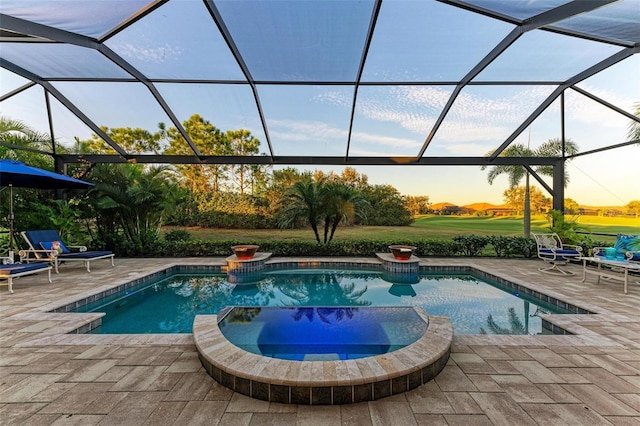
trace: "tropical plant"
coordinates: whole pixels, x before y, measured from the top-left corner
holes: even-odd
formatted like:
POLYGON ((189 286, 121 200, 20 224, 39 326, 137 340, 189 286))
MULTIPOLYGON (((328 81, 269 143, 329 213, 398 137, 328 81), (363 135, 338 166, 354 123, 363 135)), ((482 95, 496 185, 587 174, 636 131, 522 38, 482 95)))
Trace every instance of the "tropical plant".
MULTIPOLYGON (((501 152, 500 156, 507 157, 558 157, 564 155, 572 155, 578 153, 578 147, 574 142, 569 139, 563 142, 561 139, 554 138, 547 141, 534 150, 519 144, 512 145, 501 152)), ((494 181, 499 175, 504 174, 508 175, 509 183, 509 188, 513 188, 519 185, 520 181, 525 178, 524 233, 524 237, 530 237, 531 221, 531 212, 529 188, 529 174, 525 167, 520 165, 500 165, 496 166, 492 166, 487 176, 489 184, 493 184, 494 181)), ((540 174, 548 176, 553 176, 553 166, 537 166, 534 170, 540 174)), ((569 181, 569 177, 565 169, 564 183, 565 187, 569 181)), ((480 170, 485 170, 488 166, 482 166, 480 170)))
POLYGON ((37 220, 41 229, 56 229, 61 238, 68 243, 77 244, 84 243, 86 235, 82 230, 80 218, 82 213, 78 207, 80 200, 76 199, 72 199, 68 201, 62 200, 54 200, 46 204, 39 202, 32 203, 31 207, 33 218, 37 220))
POLYGON ((302 222, 310 225, 314 233, 317 243, 321 243, 321 241, 318 228, 324 214, 323 207, 324 198, 323 200, 322 187, 323 183, 308 180, 294 183, 283 199, 284 207, 279 214, 278 224, 281 229, 294 227, 302 222))
MULTIPOLYGON (((640 141, 640 121, 631 120, 628 127, 628 132, 627 137, 628 135, 629 140, 636 140, 640 141)), ((634 115, 640 119, 640 102, 637 102, 634 106, 635 110, 634 115)), ((640 142, 637 143, 640 145, 640 142)))
POLYGON ((53 163, 52 159, 43 153, 52 151, 52 139, 50 135, 38 131, 30 127, 21 121, 2 116, 0 116, 0 158, 8 158, 15 159, 35 167, 43 168, 49 170, 53 170, 53 163))
POLYGON ((178 189, 176 183, 165 167, 146 167, 135 164, 101 164, 92 169, 92 181, 97 185, 88 192, 93 196, 90 201, 95 213, 98 238, 113 247, 119 246, 130 254, 144 254, 158 240, 160 228, 166 215, 179 201, 182 194, 178 189))
POLYGON ((315 180, 308 180, 295 183, 290 189, 283 200, 283 207, 279 214, 278 223, 281 229, 293 227, 302 223, 310 225, 313 231, 317 242, 327 244, 331 242, 339 224, 348 222, 363 215, 363 208, 367 203, 356 189, 340 181, 331 180, 322 176, 315 180), (324 227, 323 238, 321 239, 319 230, 320 226, 324 227))
MULTIPOLYGON (((494 181, 499 175, 504 174, 508 175, 509 183, 509 188, 512 189, 518 186, 523 177, 525 178, 524 220, 524 237, 530 237, 530 204, 529 181, 529 174, 523 166, 515 165, 499 165, 492 167, 487 176, 488 183, 492 185, 494 181)), ((529 157, 533 156, 533 151, 521 144, 515 144, 503 150, 500 156, 509 157, 529 157)), ((482 166, 480 170, 485 170, 488 166, 482 166)), ((492 152, 487 155, 491 155, 492 152)))
POLYGON ((568 216, 562 212, 557 210, 550 210, 546 216, 547 220, 549 224, 548 229, 552 232, 558 234, 562 242, 568 244, 577 244, 582 241, 583 242, 588 239, 588 237, 579 235, 578 231, 588 231, 588 229, 578 223, 579 216, 568 216))
POLYGON ((340 223, 347 223, 358 217, 363 217, 363 207, 368 204, 355 188, 342 182, 330 182, 322 186, 323 196, 324 226, 324 243, 326 244, 332 241, 336 230, 340 223))

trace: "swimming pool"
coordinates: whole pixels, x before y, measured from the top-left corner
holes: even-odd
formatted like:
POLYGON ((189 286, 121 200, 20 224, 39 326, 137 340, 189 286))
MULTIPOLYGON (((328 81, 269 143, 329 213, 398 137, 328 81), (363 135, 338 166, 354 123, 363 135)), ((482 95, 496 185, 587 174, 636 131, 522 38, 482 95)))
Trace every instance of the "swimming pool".
POLYGON ((568 313, 568 311, 529 296, 518 294, 493 282, 468 273, 440 274, 419 274, 416 284, 395 284, 384 280, 382 271, 337 269, 287 269, 267 271, 251 277, 252 282, 232 283, 226 273, 179 273, 165 278, 146 282, 81 307, 74 312, 105 312, 102 325, 92 332, 104 334, 175 333, 191 333, 194 316, 200 314, 216 314, 226 306, 353 306, 419 306, 431 315, 442 315, 450 317, 456 334, 538 334, 543 332, 542 322, 537 313, 568 313))

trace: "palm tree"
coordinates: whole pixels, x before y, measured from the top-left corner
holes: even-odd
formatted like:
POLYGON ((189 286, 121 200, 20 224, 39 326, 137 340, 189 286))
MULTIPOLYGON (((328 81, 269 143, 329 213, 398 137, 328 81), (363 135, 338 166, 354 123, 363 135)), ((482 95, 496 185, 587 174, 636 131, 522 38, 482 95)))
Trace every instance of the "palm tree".
POLYGON ((325 244, 332 241, 335 232, 340 223, 352 220, 356 217, 360 217, 363 213, 363 207, 368 203, 354 187, 340 182, 332 182, 324 186, 325 207, 324 232, 324 240, 325 244))
POLYGON ((323 207, 322 182, 316 182, 309 180, 294 183, 283 199, 284 207, 280 214, 278 221, 279 227, 282 229, 293 226, 304 220, 312 227, 317 242, 321 243, 318 227, 323 215, 323 207))
MULTIPOLYGON (((516 144, 509 147, 502 152, 499 156, 508 157, 557 157, 562 155, 564 146, 564 153, 570 155, 576 154, 579 146, 569 139, 563 144, 561 139, 554 138, 540 145, 535 151, 521 144, 516 144)), ((507 174, 509 179, 509 186, 511 189, 518 186, 523 177, 525 178, 524 234, 525 237, 530 237, 531 215, 529 184, 529 174, 524 166, 518 165, 500 165, 496 166, 492 166, 487 176, 490 185, 500 174, 507 174)), ((535 168, 535 172, 548 176, 553 176, 553 166, 539 166, 535 168)), ((564 181, 565 188, 569 181, 569 176, 565 170, 564 181)), ((480 170, 484 170, 489 166, 482 166, 480 170)))
POLYGON ((157 241, 160 228, 167 213, 173 209, 179 201, 181 193, 178 189, 177 184, 167 172, 168 167, 145 167, 135 164, 103 164, 93 168, 91 173, 96 186, 89 191, 96 196, 91 199, 96 212, 98 231, 102 240, 115 242, 121 230, 125 240, 129 243, 135 254, 142 254, 153 243, 157 241))
MULTIPOLYGON (((629 140, 640 140, 640 122, 633 120, 631 120, 628 127, 628 136, 629 140)), ((637 102, 634 107, 635 107, 634 115, 640 119, 640 102, 637 102)))
POLYGON ((362 207, 368 203, 355 188, 342 182, 320 178, 314 181, 308 180, 297 182, 292 186, 283 200, 284 207, 280 214, 278 222, 281 229, 293 226, 302 222, 306 222, 312 227, 317 242, 326 244, 332 241, 335 232, 340 223, 346 222, 363 214, 362 207), (324 226, 323 241, 320 237, 319 228, 320 224, 324 226))
POLYGON ((21 121, 8 118, 0 115, 0 144, 0 158, 10 158, 15 159, 36 167, 44 168, 50 170, 52 166, 52 163, 49 156, 42 154, 38 151, 47 152, 52 152, 52 142, 51 138, 48 134, 39 132, 25 124, 21 121), (24 150, 15 149, 11 146, 28 148, 24 150))

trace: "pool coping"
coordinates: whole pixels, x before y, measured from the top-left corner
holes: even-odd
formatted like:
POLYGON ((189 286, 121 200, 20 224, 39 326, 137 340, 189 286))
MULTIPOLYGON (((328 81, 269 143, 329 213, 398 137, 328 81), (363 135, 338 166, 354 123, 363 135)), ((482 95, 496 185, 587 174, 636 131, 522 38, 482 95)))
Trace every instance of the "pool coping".
MULTIPOLYGON (((66 345, 107 344, 143 344, 148 345, 193 344, 192 334, 85 334, 99 323, 102 314, 90 313, 69 313, 81 300, 94 298, 102 292, 113 293, 126 286, 135 285, 141 280, 149 280, 172 273, 177 268, 186 268, 206 271, 223 270, 225 263, 225 258, 208 258, 206 259, 177 259, 173 262, 152 267, 143 272, 134 270, 129 274, 130 278, 123 279, 108 285, 104 285, 13 315, 8 319, 40 321, 47 321, 55 325, 45 331, 36 333, 19 344, 24 347, 53 344, 66 345)), ((542 321, 556 327, 556 334, 550 335, 455 335, 456 344, 539 345, 545 346, 558 345, 586 346, 596 344, 620 347, 620 343, 581 325, 581 323, 596 320, 596 316, 602 320, 617 320, 624 317, 598 306, 582 301, 576 306, 589 311, 593 315, 575 314, 541 314, 542 321)), ((266 267, 326 267, 354 266, 379 270, 380 260, 373 258, 338 258, 332 257, 316 258, 284 257, 272 259, 266 263, 266 267)), ((524 281, 504 273, 496 276, 490 268, 476 263, 471 259, 451 259, 445 264, 422 259, 420 263, 421 271, 424 267, 442 271, 463 270, 471 270, 504 280, 525 291, 536 292, 534 282, 524 281)), ((562 302, 566 296, 546 288, 538 293, 562 302)))
POLYGON ((202 364, 209 375, 221 384, 235 391, 251 397, 273 402, 311 405, 322 404, 329 405, 354 403, 373 400, 405 392, 430 381, 443 369, 449 358, 453 336, 453 327, 448 317, 427 315, 420 307, 413 310, 428 324, 427 330, 413 343, 395 351, 370 357, 348 360, 316 361, 293 361, 267 357, 246 351, 236 346, 226 339, 218 325, 217 315, 197 315, 194 320, 193 337, 202 364))

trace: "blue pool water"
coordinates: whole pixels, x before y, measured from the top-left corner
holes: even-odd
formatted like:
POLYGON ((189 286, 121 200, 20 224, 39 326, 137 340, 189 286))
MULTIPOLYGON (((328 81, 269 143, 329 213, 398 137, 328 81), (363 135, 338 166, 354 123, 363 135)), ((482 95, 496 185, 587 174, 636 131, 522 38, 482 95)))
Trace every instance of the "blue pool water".
POLYGON ((219 325, 221 332, 233 344, 249 352, 270 357, 289 360, 339 360, 354 359, 386 353, 397 350, 414 342, 422 336, 427 329, 427 324, 411 307, 274 307, 235 307, 225 314, 219 325))
POLYGON ((541 319, 537 316, 538 312, 563 313, 567 312, 527 296, 513 294, 494 283, 489 283, 475 276, 467 274, 435 275, 421 275, 406 281, 415 284, 393 284, 383 279, 383 273, 376 271, 313 269, 293 269, 266 272, 254 277, 244 277, 243 283, 235 284, 239 277, 229 277, 225 274, 178 274, 153 282, 146 282, 137 287, 84 306, 76 312, 106 312, 102 325, 93 332, 105 334, 152 333, 191 333, 194 316, 198 314, 216 314, 226 306, 289 306, 294 307, 317 306, 355 307, 368 306, 418 306, 431 315, 444 315, 451 318, 455 334, 537 334, 542 332, 541 319))

